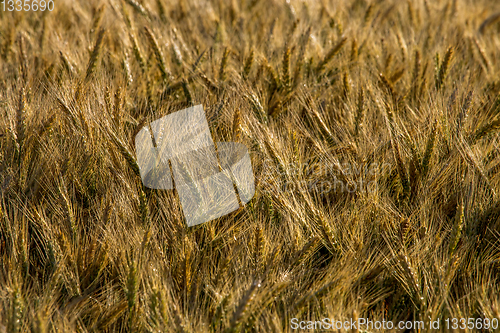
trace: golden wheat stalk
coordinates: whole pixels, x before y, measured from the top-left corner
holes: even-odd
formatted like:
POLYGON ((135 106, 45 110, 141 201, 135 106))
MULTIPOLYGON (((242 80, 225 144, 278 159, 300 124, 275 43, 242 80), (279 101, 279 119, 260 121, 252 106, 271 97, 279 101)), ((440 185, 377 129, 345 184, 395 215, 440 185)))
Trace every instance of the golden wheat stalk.
POLYGON ((78 235, 78 230, 77 221, 74 214, 74 210, 73 205, 70 199, 64 179, 61 176, 59 191, 60 197, 63 204, 65 219, 72 236, 72 241, 75 246, 77 241, 78 235))
POLYGON ((356 137, 357 135, 358 137, 360 129, 363 127, 364 109, 364 90, 365 89, 361 88, 359 89, 358 98, 357 109, 355 119, 355 129, 354 133, 356 137))
POLYGON ((119 128, 120 123, 122 116, 121 118, 122 112, 122 106, 123 100, 122 91, 121 87, 118 87, 115 93, 115 99, 114 104, 113 115, 112 116, 116 126, 119 128))
POLYGON ((183 80, 182 83, 182 87, 184 94, 186 98, 186 102, 189 106, 193 105, 193 101, 192 96, 190 91, 189 86, 186 80, 183 80))
POLYGON ((20 332, 25 309, 24 301, 21 293, 17 285, 12 293, 11 300, 11 306, 8 312, 8 321, 7 332, 13 332, 15 333, 20 332))
POLYGON ((449 249, 449 253, 452 257, 455 253, 459 242, 461 237, 463 225, 464 223, 464 206, 463 202, 459 204, 454 220, 454 222, 452 232, 450 235, 449 249))
POLYGON ((396 138, 393 138, 392 142, 394 155, 396 162, 397 172, 398 172, 403 190, 403 194, 405 198, 406 198, 410 191, 410 186, 407 173, 406 168, 401 155, 401 152, 399 143, 396 138))
POLYGON ((91 32, 94 32, 100 25, 103 18, 106 7, 106 5, 105 4, 101 4, 97 9, 94 14, 92 25, 91 32))
POLYGON ((318 65, 316 68, 316 71, 319 72, 323 71, 328 63, 329 63, 336 54, 339 53, 342 48, 345 44, 347 40, 347 37, 343 36, 332 48, 326 55, 318 65))
POLYGON ((470 136, 468 140, 471 144, 474 144, 481 139, 494 132, 500 129, 500 118, 492 121, 486 124, 479 128, 473 133, 470 136))
POLYGON ((22 147, 25 139, 26 129, 26 91, 25 86, 22 86, 19 93, 18 106, 16 110, 16 135, 19 147, 22 147))
POLYGON ((27 56, 25 50, 25 39, 23 34, 21 34, 18 40, 19 50, 19 61, 21 70, 21 74, 24 82, 26 82, 28 78, 28 63, 27 56))
POLYGON ((247 79, 253 64, 255 55, 254 52, 253 48, 245 62, 243 72, 243 78, 246 79, 247 79))
POLYGON ((254 257, 255 265, 257 273, 258 274, 262 273, 264 269, 265 255, 265 242, 263 232, 261 227, 257 226, 255 230, 255 238, 254 257))
POLYGON ((283 75, 282 78, 283 86, 287 92, 291 85, 290 76, 290 61, 291 51, 289 47, 286 47, 284 54, 283 53, 282 68, 283 75))
POLYGON ((485 70, 489 70, 491 67, 491 63, 486 54, 484 50, 479 43, 480 42, 476 39, 478 38, 473 38, 474 45, 475 45, 479 55, 481 62, 485 69, 485 70))
POLYGON ((123 301, 115 303, 110 307, 107 311, 102 314, 100 318, 97 322, 96 326, 98 330, 103 330, 108 328, 117 321, 121 318, 122 314, 126 311, 127 307, 127 301, 123 301))
POLYGON ((223 54, 219 71, 219 80, 221 81, 225 81, 226 79, 226 68, 228 64, 229 56, 230 52, 229 48, 226 47, 224 50, 223 54))
POLYGON ((110 135, 112 140, 118 148, 120 152, 127 162, 129 166, 137 176, 140 176, 140 169, 138 165, 136 160, 132 154, 126 147, 120 139, 111 131, 110 130, 110 135))
POLYGON ((267 123, 267 116, 261 103, 259 99, 256 94, 252 93, 250 93, 244 96, 250 101, 250 102, 253 108, 255 114, 258 120, 262 123, 267 123))
POLYGON ((144 27, 144 30, 149 43, 152 49, 158 64, 159 69, 160 69, 164 82, 168 81, 171 75, 167 68, 164 58, 163 54, 159 46, 156 38, 153 33, 148 27, 144 27))
POLYGON ((407 255, 402 254, 397 257, 397 260, 403 272, 404 283, 409 287, 411 291, 414 295, 414 299, 420 303, 423 300, 420 298, 421 292, 419 286, 418 280, 417 273, 414 269, 407 255))
POLYGON ((88 81, 94 73, 97 66, 98 59, 100 55, 101 48, 102 46, 105 33, 105 29, 101 28, 98 33, 96 41, 89 60, 87 67, 85 81, 88 81))
POLYGON ((234 113, 233 117, 232 130, 232 140, 235 142, 239 142, 241 137, 242 131, 242 119, 241 112, 239 108, 237 108, 234 113))
POLYGON ((457 134, 461 132, 463 126, 468 117, 470 106, 472 102, 473 96, 474 94, 472 90, 468 92, 467 96, 466 96, 462 105, 460 111, 456 120, 456 127, 455 131, 457 134))
POLYGON ((145 72, 146 68, 146 62, 141 49, 140 48, 135 36, 132 32, 129 32, 129 38, 132 43, 132 47, 134 54, 135 57, 143 73, 145 72))
POLYGON ((366 25, 371 17, 373 12, 374 6, 374 4, 372 3, 370 3, 367 8, 364 15, 363 20, 363 24, 366 25))
POLYGON ((398 96, 398 95, 392 83, 388 80, 384 74, 380 73, 379 75, 381 86, 385 88, 386 91, 391 98, 391 100, 394 104, 394 107, 398 96))
POLYGON ((300 144, 297 133, 296 131, 292 131, 292 138, 293 154, 293 158, 294 162, 298 167, 301 161, 300 146, 300 144))
POLYGON ((253 282, 251 285, 243 295, 240 300, 237 307, 232 316, 230 322, 229 327, 225 331, 225 333, 233 332, 237 332, 239 327, 245 320, 249 314, 249 309, 255 299, 256 289, 260 287, 260 282, 253 282))
POLYGON ((129 313, 129 326, 131 330, 133 330, 134 320, 134 309, 136 305, 136 302, 139 285, 139 276, 135 262, 133 260, 129 260, 128 272, 125 287, 127 301, 129 313))
POLYGON ((394 73, 389 79, 392 84, 394 84, 400 80, 403 76, 406 70, 404 67, 394 73))
POLYGON ((62 63, 64 68, 68 74, 72 75, 76 73, 76 72, 73 66, 65 54, 61 51, 59 51, 60 57, 62 63))
POLYGON ((399 235, 402 245, 405 246, 407 239, 408 234, 410 225, 409 224, 409 218, 407 218, 401 220, 399 226, 399 235))
POLYGON ((430 135, 426 145, 426 147, 422 161, 422 167, 421 165, 422 175, 425 176, 429 170, 430 162, 435 146, 435 143, 437 131, 437 121, 434 121, 433 125, 432 126, 430 135))
POLYGON ((419 81, 421 66, 421 58, 419 50, 416 50, 415 52, 413 69, 412 76, 412 81, 411 85, 412 95, 413 99, 416 99, 419 85, 419 81))
POLYGON ((149 210, 146 195, 142 189, 141 189, 139 193, 139 208, 141 220, 146 227, 148 225, 150 220, 149 215, 149 210))
POLYGON ((130 67, 129 58, 128 52, 125 49, 123 56, 122 62, 122 66, 126 80, 126 85, 129 86, 133 83, 134 80, 132 72, 130 67))
POLYGON ((327 283, 320 288, 315 291, 311 291, 301 298, 297 300, 293 306, 292 311, 292 313, 294 313, 296 317, 301 317, 299 316, 303 313, 304 309, 312 300, 321 298, 323 296, 328 293, 335 284, 339 282, 335 281, 332 281, 327 283))
POLYGON ((449 66, 454 52, 454 48, 453 47, 449 47, 445 54, 444 58, 440 65, 436 76, 436 81, 435 85, 437 90, 440 90, 445 80, 446 76, 448 73, 449 66))

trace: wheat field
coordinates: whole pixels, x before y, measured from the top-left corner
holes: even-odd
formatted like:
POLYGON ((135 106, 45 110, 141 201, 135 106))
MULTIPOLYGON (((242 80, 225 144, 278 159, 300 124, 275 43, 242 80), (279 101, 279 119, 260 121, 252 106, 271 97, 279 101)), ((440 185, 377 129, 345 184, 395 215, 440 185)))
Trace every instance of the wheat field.
POLYGON ((351 0, 347 1, 281 0, 127 0, 55 1, 53 10, 10 12, 0 7, 0 332, 269 332, 318 331, 322 329, 294 329, 293 319, 308 323, 324 319, 423 322, 426 326, 401 328, 351 327, 341 332, 477 332, 495 332, 494 319, 500 320, 500 25, 500 3, 493 0, 351 0), (133 139, 142 127, 170 113, 202 103, 214 141, 234 141, 248 146, 255 178, 256 194, 248 204, 223 217, 188 229, 176 190, 151 190, 142 185, 133 139), (445 319, 472 318, 483 327, 445 327, 445 319), (432 329, 427 323, 440 319, 441 327, 432 329))

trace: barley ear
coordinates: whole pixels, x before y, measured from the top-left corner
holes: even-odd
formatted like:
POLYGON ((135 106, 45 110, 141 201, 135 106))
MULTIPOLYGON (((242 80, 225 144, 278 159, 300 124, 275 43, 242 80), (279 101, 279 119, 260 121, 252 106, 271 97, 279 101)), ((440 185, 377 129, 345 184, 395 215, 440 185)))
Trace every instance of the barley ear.
POLYGON ((151 30, 147 27, 145 27, 144 30, 149 43, 152 49, 156 59, 164 81, 167 82, 170 76, 170 72, 167 69, 164 58, 163 54, 159 46, 156 38, 151 30))
POLYGON ((23 85, 20 90, 19 97, 18 106, 16 112, 16 134, 19 147, 22 148, 25 139, 26 129, 26 125, 25 121, 26 113, 26 90, 23 85))
POLYGON ((242 128, 241 129, 242 124, 241 113, 239 108, 237 108, 234 113, 233 119, 232 130, 232 139, 234 142, 238 142, 241 138, 242 128))
POLYGON ((132 47, 133 49, 134 55, 143 73, 145 72, 146 68, 146 62, 145 62, 143 54, 140 48, 134 35, 130 32, 129 33, 129 38, 132 43, 132 47))
POLYGON ((19 50, 19 59, 23 81, 25 82, 27 81, 28 73, 28 65, 27 56, 25 50, 25 39, 23 35, 24 34, 21 34, 18 40, 19 50))
POLYGON ((495 131, 499 129, 500 129, 500 118, 492 121, 486 124, 479 128, 472 134, 470 136, 468 141, 472 144, 474 144, 482 138, 495 131))
POLYGON ((112 116, 112 110, 111 93, 111 89, 108 84, 105 88, 104 95, 104 106, 106 111, 109 116, 112 116))
POLYGON ((255 298, 255 293, 257 288, 261 286, 259 282, 253 282, 249 289, 245 293, 240 300, 238 305, 234 312, 230 321, 230 325, 225 331, 225 333, 234 332, 238 332, 238 330, 248 316, 249 314, 249 309, 255 298))
POLYGON ((357 137, 359 134, 360 129, 363 127, 364 109, 364 92, 363 88, 360 88, 359 90, 357 108, 355 119, 355 136, 357 137))
POLYGON ((347 71, 343 73, 343 80, 342 78, 343 85, 343 92, 344 98, 347 98, 349 96, 351 89, 349 77, 349 75, 347 71))
POLYGON ((470 105, 471 105, 474 93, 471 89, 468 93, 464 100, 457 118, 456 121, 456 128, 455 130, 458 135, 462 129, 462 128, 468 117, 470 105))
POLYGON ((136 303, 136 299, 138 290, 138 274, 136 266, 132 259, 129 259, 128 273, 127 275, 126 286, 125 288, 129 313, 129 324, 131 331, 133 331, 134 317, 134 311, 136 303))
POLYGON ((351 47, 350 60, 351 63, 355 62, 358 58, 358 47, 357 40, 354 38, 352 41, 351 47))
POLYGON ((112 140, 118 148, 120 152, 127 162, 130 167, 134 172, 137 176, 140 176, 140 169, 135 158, 133 156, 131 152, 127 149, 123 143, 115 134, 111 132, 110 134, 112 140))
MULTIPOLYGON (((405 280, 408 285, 413 293, 417 296, 421 294, 418 282, 418 278, 414 269, 412 266, 410 261, 406 255, 401 254, 397 258, 398 263, 401 265, 401 268, 403 272, 405 280)), ((421 301, 420 297, 416 297, 416 300, 421 301)))
POLYGON ((392 83, 386 78, 384 74, 380 73, 379 75, 380 81, 381 86, 384 87, 392 102, 396 105, 396 103, 398 96, 396 91, 392 83))
POLYGON ((100 25, 103 17, 104 11, 105 13, 106 6, 105 4, 101 4, 96 10, 94 14, 91 31, 91 33, 95 32, 97 28, 99 28, 100 25))
POLYGON ((412 92, 412 96, 414 99, 416 98, 419 84, 420 71, 421 65, 421 60, 420 53, 417 49, 415 52, 415 60, 413 68, 412 79, 412 86, 411 88, 412 92))
POLYGON ((254 258, 257 274, 260 274, 264 269, 265 256, 264 248, 265 244, 264 243, 264 237, 262 229, 259 225, 255 231, 255 243, 254 258))
POLYGON ((139 208, 141 220, 146 227, 148 225, 150 220, 149 215, 149 210, 146 195, 142 189, 140 189, 139 196, 139 208))
POLYGON ((94 73, 97 66, 98 59, 100 55, 101 47, 103 43, 103 39, 105 34, 105 29, 101 28, 98 33, 96 41, 87 66, 85 81, 88 81, 94 73))
POLYGON ((190 106, 194 105, 193 104, 193 101, 191 92, 190 91, 189 86, 186 80, 182 80, 182 87, 184 94, 186 98, 186 103, 190 106))
POLYGON ((219 80, 223 82, 224 81, 226 80, 226 68, 228 63, 230 51, 227 47, 224 50, 224 51, 219 72, 219 80))
POLYGON ((243 71, 243 78, 246 79, 247 79, 251 69, 252 65, 254 61, 254 50, 252 49, 247 59, 246 59, 243 71))
POLYGON ((258 120, 262 123, 267 124, 267 116, 265 111, 258 97, 254 93, 250 93, 250 94, 244 96, 250 101, 250 102, 253 108, 255 114, 258 120))
POLYGON ((437 128, 437 121, 434 121, 431 131, 430 135, 427 142, 425 152, 422 160, 422 164, 421 168, 422 172, 422 176, 426 175, 429 169, 430 162, 435 145, 436 134, 437 128))
POLYGON ((124 51, 122 62, 122 67, 126 81, 126 85, 129 86, 133 83, 134 80, 133 77, 130 66, 129 61, 129 56, 127 51, 124 51))
POLYGON ((8 320, 7 332, 11 333, 17 333, 21 331, 21 325, 24 314, 25 307, 21 293, 17 286, 12 294, 11 299, 11 305, 8 320))
POLYGON ((293 159, 297 166, 300 167, 301 158, 300 157, 300 143, 296 131, 293 131, 292 134, 293 153, 293 159))
POLYGON ((400 178, 403 191, 404 198, 407 198, 407 196, 410 192, 410 186, 407 174, 406 168, 403 161, 401 154, 400 147, 399 143, 396 138, 393 138, 392 141, 394 154, 396 162, 397 170, 398 173, 400 178))
POLYGON ((288 90, 291 84, 290 79, 290 59, 291 51, 289 47, 288 46, 285 50, 283 57, 282 66, 282 70, 283 74, 282 78, 283 86, 286 91, 288 90))
POLYGON ((347 40, 347 37, 342 37, 338 43, 330 50, 316 68, 316 71, 319 72, 323 71, 330 60, 338 53, 339 53, 342 48, 345 44, 347 40))
POLYGON ((69 60, 66 56, 62 51, 59 51, 61 61, 63 66, 67 73, 71 75, 75 73, 76 72, 74 68, 69 60))
POLYGON ((265 62, 265 67, 268 73, 271 82, 270 82, 268 90, 270 96, 272 96, 276 89, 277 90, 280 86, 280 81, 278 76, 272 66, 266 61, 265 62))
POLYGON ((402 244, 405 245, 407 240, 407 237, 410 225, 409 224, 409 219, 407 218, 400 220, 399 229, 399 236, 402 244))
POLYGON ((435 85, 437 90, 440 90, 445 80, 454 51, 453 47, 449 47, 445 55, 443 60, 439 66, 438 71, 436 77, 436 81, 435 85))
POLYGON ((490 67, 491 69, 491 63, 486 54, 484 50, 479 43, 479 41, 475 38, 473 38, 474 45, 476 46, 477 51, 478 51, 481 62, 484 67, 485 70, 488 70, 490 67))
POLYGON ((366 25, 371 17, 373 12, 374 6, 374 4, 372 3, 370 3, 369 6, 368 6, 363 19, 363 25, 366 25))
POLYGON ((118 87, 115 93, 115 97, 113 113, 112 117, 113 117, 116 126, 119 127, 121 118, 122 118, 121 111, 122 113, 122 108, 123 98, 122 91, 121 87, 118 87))
POLYGON ((464 205, 462 201, 459 206, 456 213, 454 220, 454 223, 451 235, 450 234, 449 253, 451 257, 455 254, 457 246, 459 242, 461 237, 464 220, 464 205))

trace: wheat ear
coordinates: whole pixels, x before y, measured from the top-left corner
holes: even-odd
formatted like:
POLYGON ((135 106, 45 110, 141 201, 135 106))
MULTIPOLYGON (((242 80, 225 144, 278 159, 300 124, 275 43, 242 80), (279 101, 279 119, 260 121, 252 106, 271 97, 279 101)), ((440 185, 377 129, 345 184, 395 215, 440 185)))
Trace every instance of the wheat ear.
POLYGON ((439 90, 442 86, 448 72, 449 67, 454 51, 453 47, 449 47, 446 53, 445 54, 444 58, 439 67, 436 78, 436 89, 439 90))
POLYGON ((342 48, 345 44, 347 40, 347 37, 342 37, 338 43, 332 48, 318 65, 316 69, 317 73, 323 71, 327 63, 338 53, 339 53, 342 48))
POLYGON ((151 30, 147 27, 145 27, 144 30, 146 34, 146 36, 155 56, 164 81, 168 81, 170 74, 166 66, 163 54, 159 46, 156 38, 151 30))
POLYGON ((92 75, 95 71, 103 42, 104 36, 105 34, 105 30, 101 28, 98 33, 96 41, 87 66, 85 81, 88 81, 91 77, 92 75))

